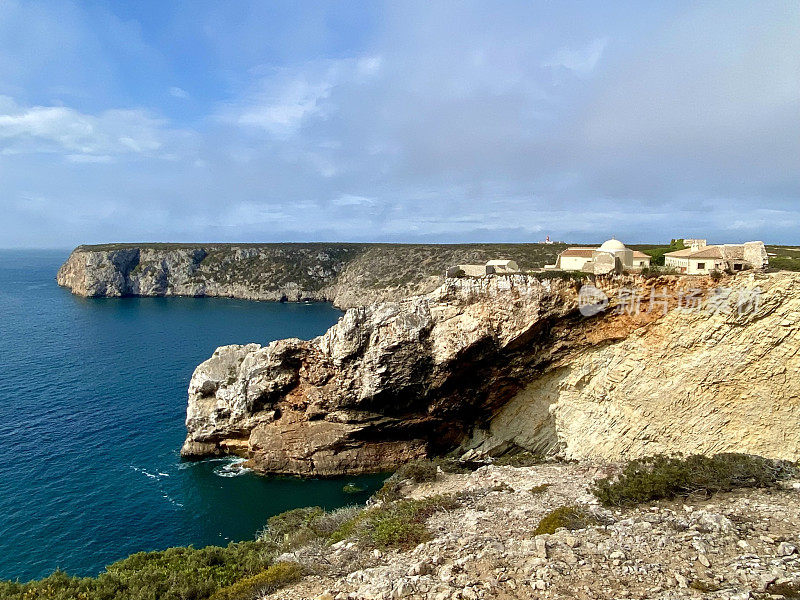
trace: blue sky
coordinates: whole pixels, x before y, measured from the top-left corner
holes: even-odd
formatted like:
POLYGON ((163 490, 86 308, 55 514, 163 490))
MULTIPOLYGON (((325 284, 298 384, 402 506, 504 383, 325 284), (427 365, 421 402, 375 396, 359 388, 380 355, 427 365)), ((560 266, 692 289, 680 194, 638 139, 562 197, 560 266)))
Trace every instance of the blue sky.
POLYGON ((800 243, 800 6, 795 2, 447 2, 201 2, 89 2, 0 0, 0 247, 61 247, 107 241, 539 241, 545 236, 572 241, 599 241, 613 235, 632 242, 702 236, 718 242, 758 239, 778 243, 800 243))

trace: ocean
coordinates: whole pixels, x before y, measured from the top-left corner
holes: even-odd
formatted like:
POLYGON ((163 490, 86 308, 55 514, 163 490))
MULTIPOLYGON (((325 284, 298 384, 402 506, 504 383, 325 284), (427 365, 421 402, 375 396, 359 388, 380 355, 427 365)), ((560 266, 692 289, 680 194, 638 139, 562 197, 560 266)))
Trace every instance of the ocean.
POLYGON ((82 299, 55 285, 55 273, 68 254, 64 251, 5 251, 0 251, 0 578, 25 580, 42 577, 59 568, 73 575, 95 575, 110 563, 135 552, 185 545, 202 546, 252 538, 270 516, 291 508, 314 505, 330 508, 363 502, 382 482, 380 475, 329 480, 261 477, 235 468, 235 458, 182 462, 178 453, 185 434, 186 391, 193 369, 220 345, 255 342, 263 344, 285 337, 311 338, 324 332, 342 313, 327 304, 282 304, 208 298, 154 298, 82 299), (365 489, 363 493, 347 494, 341 489, 348 482, 365 489))

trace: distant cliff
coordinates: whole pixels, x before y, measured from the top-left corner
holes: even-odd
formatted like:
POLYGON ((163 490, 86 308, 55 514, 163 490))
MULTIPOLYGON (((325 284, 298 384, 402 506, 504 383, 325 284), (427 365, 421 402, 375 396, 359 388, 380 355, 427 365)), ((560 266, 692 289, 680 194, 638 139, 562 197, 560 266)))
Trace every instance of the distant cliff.
POLYGON ((536 268, 552 262, 564 246, 557 244, 475 244, 453 245, 308 243, 281 243, 277 244, 115 244, 80 246, 74 250, 57 274, 57 282, 78 295, 92 297, 144 296, 215 296, 257 300, 287 301, 316 300, 330 301, 344 309, 382 300, 398 300, 411 295, 428 293, 441 284, 441 276, 447 267, 460 263, 481 262, 495 258, 512 258, 524 269, 536 268))
POLYGON ((709 278, 666 277, 651 279, 624 277, 596 280, 611 299, 606 312, 587 319, 578 310, 580 284, 521 275, 449 280, 430 295, 351 309, 325 335, 310 341, 280 340, 263 347, 256 344, 222 347, 196 369, 190 384, 184 457, 231 453, 247 456, 253 467, 265 472, 328 475, 388 469, 411 458, 460 448, 467 453, 497 455, 515 447, 569 458, 622 459, 662 452, 707 453, 738 451, 796 460, 800 457, 800 332, 800 274, 741 274, 716 283, 709 278), (721 302, 720 289, 732 304, 758 291, 752 311, 740 313, 721 302), (691 293, 700 310, 679 310, 678 303, 691 293))

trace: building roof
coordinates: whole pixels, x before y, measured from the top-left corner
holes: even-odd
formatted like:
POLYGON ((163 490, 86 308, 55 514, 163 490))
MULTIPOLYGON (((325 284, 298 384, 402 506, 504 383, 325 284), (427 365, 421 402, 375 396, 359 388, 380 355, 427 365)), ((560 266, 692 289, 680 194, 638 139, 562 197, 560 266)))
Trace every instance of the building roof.
POLYGON ((648 259, 653 258, 650 255, 640 251, 633 251, 633 258, 646 258, 648 259))
POLYGON ((490 260, 485 264, 488 266, 507 266, 511 263, 517 264, 512 260, 490 260))
POLYGON ((581 257, 592 258, 593 252, 597 250, 597 248, 589 247, 571 247, 563 251, 559 256, 574 257, 581 257))
POLYGON ((723 258, 722 249, 718 246, 708 246, 701 249, 697 250, 691 248, 665 253, 665 256, 676 258, 709 259, 710 258, 723 258))
POLYGON ((691 254, 689 258, 695 259, 714 258, 723 258, 723 254, 721 248, 717 246, 708 246, 691 254))
POLYGON ((608 251, 612 252, 615 251, 625 250, 626 246, 618 240, 613 238, 606 241, 600 246, 599 250, 608 251))
POLYGON ((669 252, 664 254, 664 256, 672 257, 677 258, 687 258, 697 251, 690 248, 669 252))

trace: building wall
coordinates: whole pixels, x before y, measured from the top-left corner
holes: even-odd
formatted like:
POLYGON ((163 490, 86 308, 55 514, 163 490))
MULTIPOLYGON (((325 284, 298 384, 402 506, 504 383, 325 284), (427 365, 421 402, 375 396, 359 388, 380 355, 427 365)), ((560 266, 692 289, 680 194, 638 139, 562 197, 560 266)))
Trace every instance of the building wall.
POLYGON ((682 258, 665 256, 665 266, 674 268, 685 273, 689 266, 689 262, 687 258, 682 258))
POLYGON ((747 242, 743 245, 744 252, 743 259, 755 269, 760 269, 768 267, 769 259, 763 242, 757 241, 747 242))
POLYGON ((711 258, 707 259, 697 258, 688 258, 688 267, 687 274, 700 275, 705 275, 710 273, 715 270, 723 271, 725 267, 725 261, 721 259, 717 259, 711 258), (705 265, 700 269, 700 264, 705 265))
POLYGON ((585 257, 573 257, 561 256, 559 259, 559 266, 562 270, 569 271, 581 271, 585 263, 592 259, 585 257))

